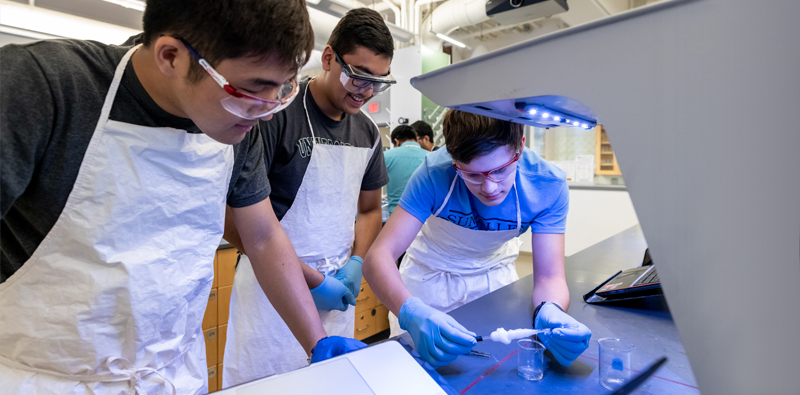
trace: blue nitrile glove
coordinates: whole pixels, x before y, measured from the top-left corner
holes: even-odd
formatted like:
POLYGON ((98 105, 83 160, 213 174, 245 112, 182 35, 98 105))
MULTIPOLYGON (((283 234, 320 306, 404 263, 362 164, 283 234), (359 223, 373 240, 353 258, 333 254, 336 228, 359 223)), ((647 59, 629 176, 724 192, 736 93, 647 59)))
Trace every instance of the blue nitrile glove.
POLYGON ((334 310, 346 311, 349 304, 355 306, 356 302, 355 298, 345 285, 332 276, 325 275, 323 282, 317 287, 310 291, 315 304, 318 310, 323 310, 327 311, 334 310))
POLYGON ((360 341, 350 338, 335 336, 331 336, 320 339, 311 352, 312 356, 310 362, 311 364, 322 361, 341 355, 366 347, 367 345, 360 341))
POLYGON ((352 256, 344 266, 337 271, 335 278, 344 284, 357 299, 360 291, 362 278, 362 269, 363 259, 358 256, 352 256))
POLYGON ((551 335, 539 336, 542 342, 551 352, 558 362, 563 366, 569 366, 588 348, 591 335, 589 328, 579 322, 560 309, 557 305, 548 302, 542 305, 535 316, 534 329, 543 329, 552 328, 551 335))
POLYGON ((435 367, 444 366, 455 360, 459 355, 468 353, 477 343, 476 334, 469 331, 447 314, 428 306, 416 297, 411 297, 404 302, 399 313, 399 323, 401 328, 408 331, 414 342, 417 351, 423 359, 435 367))

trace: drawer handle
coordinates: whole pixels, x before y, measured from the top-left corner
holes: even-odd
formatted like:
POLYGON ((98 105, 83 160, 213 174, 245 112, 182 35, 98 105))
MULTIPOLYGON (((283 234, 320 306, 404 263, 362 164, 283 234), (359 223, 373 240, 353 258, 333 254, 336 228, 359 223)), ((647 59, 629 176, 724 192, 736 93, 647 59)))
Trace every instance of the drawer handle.
POLYGON ((368 329, 369 329, 369 327, 371 326, 367 325, 362 329, 357 328, 356 331, 359 332, 364 331, 368 329))
POLYGON ((363 302, 370 299, 370 298, 368 295, 367 297, 362 299, 357 299, 357 301, 356 299, 357 303, 363 302))

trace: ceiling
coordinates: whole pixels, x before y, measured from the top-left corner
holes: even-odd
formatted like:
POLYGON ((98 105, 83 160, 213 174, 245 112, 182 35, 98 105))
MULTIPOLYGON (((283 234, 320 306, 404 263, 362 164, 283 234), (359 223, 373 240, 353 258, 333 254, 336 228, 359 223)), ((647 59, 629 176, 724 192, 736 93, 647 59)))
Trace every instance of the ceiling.
MULTIPOLYGON (((479 40, 481 44, 492 50, 504 46, 529 39, 533 36, 573 26, 657 1, 658 0, 569 0, 570 11, 547 18, 541 18, 505 27, 492 19, 472 26, 461 26, 450 35, 462 40, 479 40), (497 46, 491 44, 496 40, 497 46)), ((69 14, 138 30, 142 29, 142 11, 129 8, 103 0, 5 0, 23 4, 32 4, 37 7, 69 14)), ((390 4, 403 5, 403 0, 346 0, 352 5, 361 5, 378 10, 388 22, 396 23, 395 15, 390 4)), ((432 2, 421 7, 422 14, 420 19, 424 21, 431 9, 433 10, 443 2, 432 2)), ((406 0, 405 3, 412 4, 414 0, 406 0)), ((318 36, 317 41, 326 39, 318 36)))

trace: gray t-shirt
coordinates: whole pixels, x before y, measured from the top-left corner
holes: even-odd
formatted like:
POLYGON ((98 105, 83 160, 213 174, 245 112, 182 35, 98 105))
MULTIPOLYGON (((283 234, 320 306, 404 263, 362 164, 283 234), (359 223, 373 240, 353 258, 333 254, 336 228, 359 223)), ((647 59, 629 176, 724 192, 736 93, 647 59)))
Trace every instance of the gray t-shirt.
MULTIPOLYGON (((6 45, 0 49, 0 166, 0 282, 4 282, 26 262, 53 226, 64 208, 96 125, 117 65, 130 47, 107 45, 91 41, 55 40, 37 42, 24 45, 6 45)), ((111 120, 151 127, 169 127, 200 133, 191 120, 177 117, 161 109, 147 93, 136 76, 132 65, 128 63, 110 114, 111 120)), ((248 133, 244 141, 234 146, 235 163, 228 192, 228 204, 234 207, 244 207, 266 199, 269 195, 269 184, 265 176, 263 146, 259 132, 248 133)))
MULTIPOLYGON (((274 210, 280 221, 293 203, 301 184, 310 160, 313 147, 311 133, 303 104, 305 97, 307 81, 300 84, 300 91, 294 101, 284 110, 275 114, 271 120, 260 122, 265 147, 266 163, 271 189, 270 199, 274 210)), ((355 115, 345 115, 341 120, 335 121, 323 113, 308 90, 308 99, 306 103, 313 128, 316 144, 345 145, 371 149, 380 138, 378 128, 367 115, 361 112, 355 115)), ((388 180, 381 143, 378 144, 369 161, 362 179, 361 190, 366 191, 378 189, 387 184, 388 180)))

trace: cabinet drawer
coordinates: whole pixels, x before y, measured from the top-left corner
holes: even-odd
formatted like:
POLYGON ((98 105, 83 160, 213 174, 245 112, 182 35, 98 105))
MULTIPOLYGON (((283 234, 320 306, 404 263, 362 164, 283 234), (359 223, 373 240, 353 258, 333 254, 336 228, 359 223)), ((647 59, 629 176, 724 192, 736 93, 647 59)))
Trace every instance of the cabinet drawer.
POLYGON ((218 288, 218 324, 227 324, 228 320, 232 289, 232 286, 218 288))
POLYGON ((357 304, 356 304, 355 308, 356 314, 372 308, 379 304, 379 302, 376 296, 368 284, 362 284, 360 288, 360 292, 356 300, 357 304))
POLYGON ((376 327, 376 333, 379 333, 390 328, 388 317, 389 312, 388 308, 383 305, 379 305, 375 307, 376 314, 374 318, 376 327))
POLYGON ((218 354, 217 352, 219 362, 222 363, 224 362, 224 354, 226 342, 227 332, 227 324, 225 325, 220 325, 218 328, 218 354))
POLYGON ((205 339, 206 350, 207 364, 209 368, 214 366, 218 364, 218 328, 212 328, 204 331, 205 339))
POLYGON ((208 387, 209 393, 214 392, 219 390, 219 385, 220 383, 218 379, 218 371, 217 366, 213 366, 208 369, 208 387))
POLYGON ((202 329, 205 330, 215 327, 218 323, 218 289, 212 289, 210 293, 206 310, 204 316, 202 324, 202 329))
POLYGON ((219 250, 217 253, 217 263, 218 287, 232 286, 234 278, 236 262, 238 257, 238 250, 234 248, 219 250))
POLYGON ((362 340, 376 333, 375 330, 375 316, 372 315, 372 310, 367 310, 356 314, 355 321, 355 325, 354 338, 358 340, 362 340))

